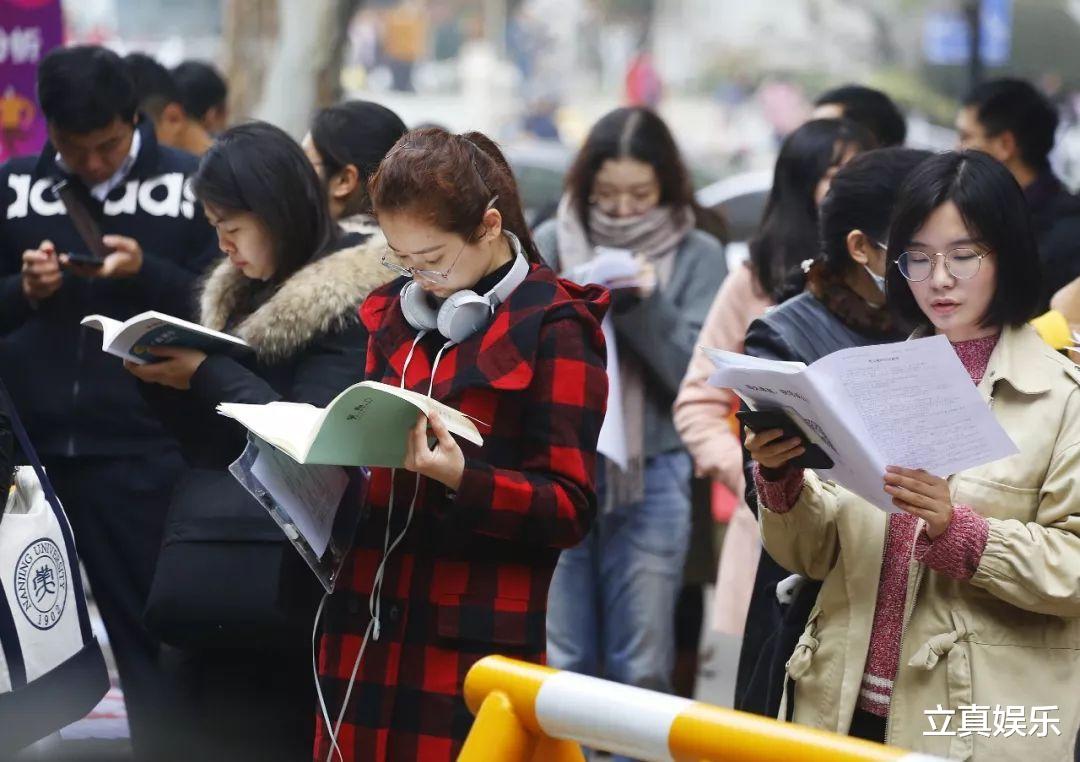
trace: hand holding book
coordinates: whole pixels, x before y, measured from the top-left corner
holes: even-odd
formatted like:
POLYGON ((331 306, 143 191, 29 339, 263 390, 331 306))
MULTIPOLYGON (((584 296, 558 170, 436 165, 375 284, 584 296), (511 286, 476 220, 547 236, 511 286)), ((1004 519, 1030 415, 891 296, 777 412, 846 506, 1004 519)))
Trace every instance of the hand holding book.
POLYGON ((906 469, 890 465, 886 470, 884 491, 891 496, 894 505, 907 513, 924 520, 927 526, 927 533, 931 540, 935 539, 945 532, 949 525, 954 510, 949 485, 947 480, 920 469, 906 469))
POLYGON ((159 362, 139 364, 129 360, 124 361, 124 368, 144 382, 161 385, 183 391, 190 389, 191 378, 208 356, 202 350, 163 346, 149 348, 148 352, 155 357, 163 358, 159 362))
POLYGON ((404 466, 408 470, 442 483, 452 491, 456 491, 460 487, 465 465, 464 454, 437 411, 433 411, 426 415, 422 411, 418 416, 415 426, 409 431, 404 466), (429 442, 429 433, 434 435, 436 441, 433 448, 429 442))
POLYGON ((102 347, 103 351, 136 364, 160 362, 160 358, 170 355, 155 352, 159 347, 183 348, 215 353, 223 353, 240 356, 251 351, 249 344, 234 336, 209 329, 182 319, 154 311, 147 311, 122 322, 100 315, 91 315, 84 318, 80 324, 103 332, 102 347))
MULTIPOLYGON (((308 404, 278 401, 262 405, 223 403, 218 406, 218 412, 239 422, 260 439, 271 444, 301 464, 386 467, 405 468, 407 455, 421 453, 420 466, 426 469, 433 467, 435 473, 452 481, 452 474, 441 456, 452 451, 442 444, 438 459, 428 459, 413 440, 419 441, 420 415, 426 421, 435 416, 448 433, 481 447, 483 440, 472 421, 462 413, 422 394, 373 381, 363 381, 341 392, 326 408, 318 408, 308 404)), ((439 432, 433 427, 432 432, 439 443, 439 432)))

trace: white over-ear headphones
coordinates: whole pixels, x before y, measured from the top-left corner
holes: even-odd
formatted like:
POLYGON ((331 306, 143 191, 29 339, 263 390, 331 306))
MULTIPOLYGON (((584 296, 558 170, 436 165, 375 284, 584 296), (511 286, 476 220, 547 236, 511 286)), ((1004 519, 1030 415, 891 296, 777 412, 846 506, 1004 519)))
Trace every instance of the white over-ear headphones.
POLYGON ((514 255, 514 262, 509 272, 487 294, 481 295, 471 290, 464 290, 453 293, 437 308, 432 306, 422 288, 414 281, 407 284, 401 293, 401 308, 407 323, 418 331, 436 331, 455 344, 463 342, 476 332, 487 326, 494 312, 526 278, 530 268, 519 241, 514 234, 504 230, 514 255))

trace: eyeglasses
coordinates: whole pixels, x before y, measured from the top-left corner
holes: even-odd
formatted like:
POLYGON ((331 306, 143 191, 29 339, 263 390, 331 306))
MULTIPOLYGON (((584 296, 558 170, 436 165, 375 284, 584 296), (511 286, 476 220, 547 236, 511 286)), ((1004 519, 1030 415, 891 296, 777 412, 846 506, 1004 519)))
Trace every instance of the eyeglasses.
MULTIPOLYGON (((403 266, 393 261, 385 253, 381 259, 381 264, 388 269, 402 276, 409 278, 420 278, 429 282, 446 281, 469 243, 467 239, 448 268, 444 271, 430 270, 403 266)), ((499 197, 495 194, 485 208, 484 213, 494 207, 499 197)))
POLYGON ((390 260, 385 253, 381 260, 382 265, 388 269, 400 275, 410 278, 420 278, 431 282, 448 280, 450 274, 468 244, 467 240, 449 267, 443 271, 430 270, 408 267, 403 266, 390 260))
POLYGON ((978 274, 982 261, 990 252, 983 253, 970 248, 956 248, 944 253, 930 253, 918 251, 904 251, 896 261, 897 266, 902 276, 912 282, 926 281, 932 274, 938 257, 943 258, 946 270, 952 277, 962 280, 970 280, 978 274))

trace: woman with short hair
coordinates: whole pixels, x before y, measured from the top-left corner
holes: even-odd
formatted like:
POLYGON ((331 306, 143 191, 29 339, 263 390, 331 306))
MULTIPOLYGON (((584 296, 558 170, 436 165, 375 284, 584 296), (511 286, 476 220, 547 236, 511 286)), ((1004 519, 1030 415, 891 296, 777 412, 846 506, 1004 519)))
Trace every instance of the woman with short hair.
MULTIPOLYGON (((883 491, 899 511, 889 515, 847 490, 787 463, 801 452, 800 439, 780 441, 776 430, 747 435, 746 445, 755 462, 764 547, 783 567, 823 583, 805 630, 787 664, 788 693, 795 693, 794 721, 952 759, 1022 760, 1071 758, 1080 718, 1074 690, 1080 671, 1080 427, 1080 370, 1050 348, 1027 323, 1040 305, 1040 275, 1030 217, 1022 191, 1006 169, 984 153, 967 151, 940 154, 923 162, 905 181, 889 231, 887 287, 890 304, 902 317, 922 327, 915 333, 946 336, 992 413, 1018 447, 1018 454, 944 478, 924 471, 890 466, 880 477, 883 491), (979 711, 989 727, 984 732, 964 730, 979 722, 979 711)), ((933 383, 929 383, 926 404, 933 404, 933 383)))

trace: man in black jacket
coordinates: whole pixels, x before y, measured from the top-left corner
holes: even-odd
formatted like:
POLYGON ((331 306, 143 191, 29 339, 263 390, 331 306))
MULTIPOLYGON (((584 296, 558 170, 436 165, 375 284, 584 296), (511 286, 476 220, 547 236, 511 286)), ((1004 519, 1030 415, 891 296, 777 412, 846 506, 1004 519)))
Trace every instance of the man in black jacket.
POLYGON ((161 735, 167 724, 167 684, 158 665, 159 645, 142 625, 142 614, 162 535, 166 505, 181 466, 177 448, 145 405, 119 360, 101 352, 101 334, 80 327, 80 319, 95 312, 121 320, 150 309, 190 318, 193 311, 195 281, 218 256, 215 237, 187 184, 197 165, 193 156, 157 144, 151 123, 137 116, 133 84, 119 56, 100 47, 78 47, 54 50, 39 64, 38 95, 48 124, 49 141, 39 156, 14 159, 0 169, 0 342, 0 362, 14 402, 23 418, 70 518, 118 664, 136 755, 149 759, 168 759, 161 735), (100 266, 78 264, 69 256, 88 252, 54 187, 64 180, 86 212, 98 222, 108 254, 100 266))
POLYGON ((1023 189, 1032 215, 1043 272, 1044 289, 1042 309, 1046 309, 1053 294, 1080 275, 1080 199, 1067 191, 1051 169, 1048 156, 1053 148, 1059 119, 1053 104, 1025 80, 1003 78, 984 83, 974 88, 965 100, 956 120, 960 148, 981 150, 993 156, 1009 169, 1023 189))

